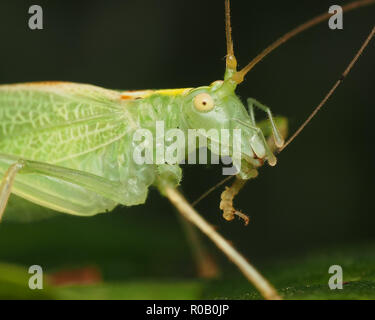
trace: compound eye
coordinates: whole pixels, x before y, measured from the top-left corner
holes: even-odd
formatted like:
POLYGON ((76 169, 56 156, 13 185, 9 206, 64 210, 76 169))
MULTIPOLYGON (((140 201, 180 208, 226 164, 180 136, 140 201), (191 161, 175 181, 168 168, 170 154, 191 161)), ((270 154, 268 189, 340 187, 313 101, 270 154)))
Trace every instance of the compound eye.
POLYGON ((205 93, 200 93, 194 97, 194 105, 197 110, 202 112, 206 112, 212 110, 214 107, 214 102, 212 98, 209 94, 205 93))

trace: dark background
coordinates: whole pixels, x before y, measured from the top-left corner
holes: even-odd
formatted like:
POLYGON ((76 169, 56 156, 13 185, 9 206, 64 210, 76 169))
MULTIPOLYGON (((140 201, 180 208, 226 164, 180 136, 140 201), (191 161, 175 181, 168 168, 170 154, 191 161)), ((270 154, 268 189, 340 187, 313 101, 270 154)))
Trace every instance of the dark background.
MULTIPOLYGON (((224 20, 224 1, 141 0, 133 1, 2 1, 0 5, 0 84, 30 81, 60 80, 95 84, 106 88, 121 89, 174 88, 205 85, 223 77, 225 49, 224 20), (44 30, 28 30, 28 9, 31 4, 40 4, 44 11, 44 30)), ((251 217, 251 224, 245 228, 241 222, 226 223, 221 217, 219 203, 220 190, 212 194, 198 206, 198 210, 259 267, 279 260, 319 250, 371 243, 375 240, 374 192, 374 120, 375 44, 374 40, 350 75, 313 122, 279 157, 278 165, 273 168, 265 166, 256 180, 249 182, 237 199, 236 205, 251 217)), ((151 190, 146 204, 138 207, 118 208, 112 213, 89 218, 81 218, 62 215, 56 218, 27 224, 4 223, 0 227, 0 261, 24 264, 39 264, 50 270, 87 265, 97 265, 108 279, 192 276, 194 267, 186 240, 173 208, 156 190, 151 190)), ((331 31, 326 22, 298 36, 271 54, 252 71, 237 91, 242 98, 253 97, 270 106, 274 113, 288 117, 292 133, 319 102, 343 71, 369 32, 374 22, 375 6, 344 14, 344 30, 331 31)), ((339 1, 234 1, 232 5, 232 15, 234 46, 240 66, 244 66, 248 61, 278 37, 309 18, 328 10, 330 5, 343 3, 339 1)), ((185 166, 182 188, 188 199, 193 200, 222 178, 220 166, 209 167, 185 166)), ((237 272, 207 240, 208 248, 232 274, 237 272)), ((258 119, 265 117, 259 112, 258 119)))

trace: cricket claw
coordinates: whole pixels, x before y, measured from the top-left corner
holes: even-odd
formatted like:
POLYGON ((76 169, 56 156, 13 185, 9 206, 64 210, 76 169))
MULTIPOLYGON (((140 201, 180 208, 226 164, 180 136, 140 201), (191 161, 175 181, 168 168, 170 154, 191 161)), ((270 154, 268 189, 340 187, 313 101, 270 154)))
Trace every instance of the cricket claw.
POLYGON ((234 210, 234 208, 232 208, 232 210, 223 213, 223 218, 228 221, 232 221, 235 217, 236 214, 240 219, 242 219, 244 222, 245 226, 247 226, 248 225, 250 220, 248 216, 240 211, 234 210))
POLYGON ((236 214, 239 217, 243 220, 244 220, 245 226, 247 226, 250 220, 248 216, 237 210, 233 207, 233 201, 234 197, 238 194, 239 190, 241 189, 245 182, 245 180, 237 179, 236 179, 235 183, 230 187, 226 187, 224 191, 222 192, 221 197, 220 208, 223 212, 223 218, 228 221, 232 221, 235 217, 236 214))
POLYGON ((245 226, 247 226, 249 224, 250 218, 245 214, 239 211, 236 211, 234 214, 236 215, 244 221, 245 226))

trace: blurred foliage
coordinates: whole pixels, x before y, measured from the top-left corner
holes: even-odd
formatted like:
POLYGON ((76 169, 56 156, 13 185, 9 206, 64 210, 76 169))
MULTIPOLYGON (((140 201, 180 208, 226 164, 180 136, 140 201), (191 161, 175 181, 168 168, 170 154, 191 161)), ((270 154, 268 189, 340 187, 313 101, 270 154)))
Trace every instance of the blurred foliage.
MULTIPOLYGON (((258 292, 242 277, 223 274, 220 279, 212 280, 197 279, 192 277, 185 279, 162 278, 151 280, 107 281, 89 285, 50 286, 44 290, 29 290, 26 286, 28 279, 27 270, 17 266, 0 264, 0 298, 13 299, 126 299, 262 299, 258 292)), ((276 262, 262 271, 280 292, 284 299, 375 299, 375 246, 361 246, 317 253, 295 260, 276 262), (343 268, 344 286, 342 290, 330 290, 328 286, 329 276, 328 269, 333 260, 343 268)))
POLYGON ((28 273, 28 269, 17 265, 12 264, 0 263, 0 299, 52 299, 57 296, 51 293, 49 288, 44 286, 43 290, 33 290, 29 289, 28 285, 31 274, 28 273))

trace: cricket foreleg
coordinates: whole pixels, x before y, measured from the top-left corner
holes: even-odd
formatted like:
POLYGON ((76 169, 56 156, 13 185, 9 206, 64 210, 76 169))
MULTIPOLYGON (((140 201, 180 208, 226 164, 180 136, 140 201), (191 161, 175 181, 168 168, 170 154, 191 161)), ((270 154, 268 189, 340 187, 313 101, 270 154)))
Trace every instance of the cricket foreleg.
POLYGON ((2 181, 0 187, 0 222, 2 218, 2 217, 12 190, 12 188, 16 174, 20 170, 24 167, 24 163, 21 161, 19 161, 11 165, 5 173, 2 181))
POLYGON ((270 109, 270 108, 262 104, 256 100, 252 98, 247 99, 250 117, 253 123, 254 126, 255 124, 255 118, 254 113, 253 106, 255 106, 266 113, 267 113, 269 120, 271 124, 274 140, 277 147, 280 148, 284 145, 284 140, 278 129, 276 125, 270 109))
MULTIPOLYGON (((239 119, 234 119, 234 120, 243 125, 254 130, 255 131, 257 136, 262 140, 264 149, 266 154, 265 154, 269 164, 272 166, 276 166, 277 160, 266 140, 263 133, 261 129, 255 125, 251 124, 249 124, 239 119)), ((260 151, 258 148, 258 153, 263 152, 263 147, 260 151)), ((256 147, 259 148, 259 146, 255 145, 254 146, 250 143, 252 147, 256 147)), ((254 152, 257 153, 256 149, 253 148, 254 152)))
POLYGON ((240 218, 244 220, 246 226, 249 222, 249 217, 243 213, 237 210, 233 207, 233 200, 234 198, 239 192, 247 181, 236 177, 235 181, 231 187, 226 187, 226 189, 222 192, 221 197, 220 208, 223 212, 223 217, 228 221, 230 221, 234 219, 235 215, 239 216, 240 218))

